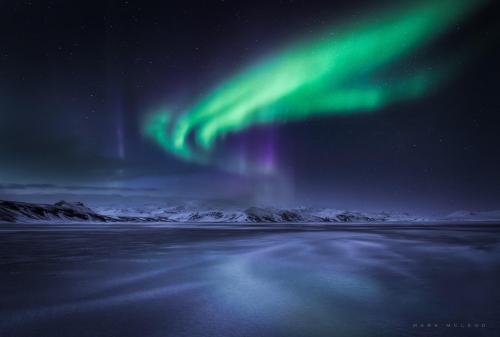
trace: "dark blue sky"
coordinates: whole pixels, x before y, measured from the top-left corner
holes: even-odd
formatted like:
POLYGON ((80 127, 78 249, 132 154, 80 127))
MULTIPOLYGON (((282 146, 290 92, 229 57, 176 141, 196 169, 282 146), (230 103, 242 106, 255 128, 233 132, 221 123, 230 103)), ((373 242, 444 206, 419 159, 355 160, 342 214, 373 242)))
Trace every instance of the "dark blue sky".
MULTIPOLYGON (((498 5, 490 5, 418 54, 410 66, 433 61, 442 62, 467 55, 459 74, 443 88, 417 101, 400 103, 373 114, 325 118, 248 130, 242 134, 229 136, 220 146, 220 151, 231 150, 243 136, 257 152, 262 139, 272 134, 279 164, 279 174, 272 177, 229 174, 218 169, 186 163, 165 153, 141 135, 141 122, 150 111, 174 98, 180 104, 202 94, 229 74, 298 36, 319 30, 338 21, 355 21, 374 8, 373 2, 362 1, 131 1, 1 1, 0 6, 0 179, 0 197, 27 198, 20 194, 21 187, 33 184, 51 184, 30 190, 31 194, 48 193, 57 186, 76 186, 138 188, 145 195, 151 194, 147 188, 155 188, 159 196, 217 198, 232 198, 246 202, 282 202, 366 209, 439 210, 500 208, 500 149, 498 82, 500 51, 498 44, 498 5)), ((383 1, 376 6, 390 5, 392 1, 383 1)), ((126 196, 129 190, 112 191, 126 196)))

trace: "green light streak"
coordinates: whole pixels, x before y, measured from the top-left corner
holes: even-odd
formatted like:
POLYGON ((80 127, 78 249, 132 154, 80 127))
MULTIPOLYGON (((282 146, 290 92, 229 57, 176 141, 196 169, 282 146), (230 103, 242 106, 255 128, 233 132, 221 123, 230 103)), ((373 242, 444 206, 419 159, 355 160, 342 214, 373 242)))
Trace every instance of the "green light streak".
POLYGON ((377 71, 383 70, 395 63, 402 61, 413 52, 444 32, 476 8, 483 1, 463 0, 432 0, 394 9, 365 20, 354 26, 334 28, 312 40, 300 42, 246 69, 224 82, 188 109, 174 121, 167 112, 161 112, 151 117, 145 125, 146 134, 151 137, 166 150, 188 160, 208 163, 210 151, 218 138, 260 124, 301 120, 315 116, 349 114, 380 109, 394 102, 413 99, 423 96, 432 88, 442 82, 446 72, 441 70, 422 71, 396 79, 386 79, 379 82, 374 81, 377 71))

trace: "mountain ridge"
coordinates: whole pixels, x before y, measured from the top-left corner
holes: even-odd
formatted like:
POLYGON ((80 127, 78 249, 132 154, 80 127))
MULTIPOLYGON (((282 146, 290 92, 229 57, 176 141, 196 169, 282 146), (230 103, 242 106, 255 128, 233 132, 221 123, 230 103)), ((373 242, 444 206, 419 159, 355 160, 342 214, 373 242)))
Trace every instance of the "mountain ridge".
POLYGON ((463 221, 467 222, 480 221, 500 221, 500 211, 477 212, 461 211, 452 213, 444 217, 425 217, 413 216, 406 213, 401 214, 384 212, 375 213, 341 210, 326 208, 309 208, 305 207, 293 208, 260 207, 254 206, 246 208, 231 208, 225 209, 210 207, 201 207, 177 205, 173 207, 149 206, 130 208, 107 207, 92 209, 80 202, 69 202, 62 200, 53 204, 41 204, 13 201, 0 200, 0 222, 15 223, 88 222, 106 223, 119 222, 135 222, 139 223, 148 222, 189 223, 313 223, 382 223, 401 222, 420 223, 438 221, 463 221))

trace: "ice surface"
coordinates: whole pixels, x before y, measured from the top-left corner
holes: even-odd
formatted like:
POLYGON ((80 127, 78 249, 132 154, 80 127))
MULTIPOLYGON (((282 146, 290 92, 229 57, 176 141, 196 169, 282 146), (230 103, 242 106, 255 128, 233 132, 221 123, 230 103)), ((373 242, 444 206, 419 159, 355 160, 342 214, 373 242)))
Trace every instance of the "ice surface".
POLYGON ((498 227, 465 226, 436 229, 410 229, 406 226, 388 230, 386 224, 348 230, 326 225, 321 226, 305 225, 299 229, 295 225, 193 224, 189 227, 173 224, 87 224, 28 225, 6 224, 0 227, 0 336, 24 337, 87 336, 239 337, 258 336, 286 337, 419 336, 500 336, 500 330, 497 323, 500 310, 500 233, 498 227), (486 325, 478 328, 447 328, 449 323, 486 325), (415 328, 414 324, 439 324, 431 328, 415 328))

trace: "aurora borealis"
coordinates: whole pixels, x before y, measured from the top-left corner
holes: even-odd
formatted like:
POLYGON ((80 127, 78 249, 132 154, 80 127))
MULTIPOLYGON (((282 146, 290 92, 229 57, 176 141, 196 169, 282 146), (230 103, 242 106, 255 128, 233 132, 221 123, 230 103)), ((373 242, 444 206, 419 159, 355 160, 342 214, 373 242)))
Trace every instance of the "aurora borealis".
POLYGON ((458 209, 497 209, 500 202, 500 155, 498 80, 500 69, 500 2, 489 0, 256 0, 82 1, 0 1, 0 28, 4 33, 0 49, 0 199, 53 204, 61 199, 89 203, 164 202, 164 198, 171 200, 215 199, 243 205, 324 206, 346 209, 454 211, 458 209))
POLYGON ((125 337, 205 337, 500 336, 500 148, 500 1, 484 0, 0 0, 0 175, 0 309, 0 337, 114 336, 125 337))
POLYGON ((420 69, 395 75, 391 73, 391 67, 403 63, 417 51, 444 32, 451 28, 476 9, 484 1, 452 0, 436 0, 420 2, 388 9, 366 16, 360 21, 335 25, 311 38, 303 39, 249 66, 221 83, 201 99, 184 109, 176 110, 162 109, 149 117, 144 125, 145 134, 152 138, 164 149, 186 160, 202 163, 210 163, 212 151, 217 141, 228 134, 238 132, 253 126, 272 123, 282 123, 326 115, 341 115, 375 111, 395 102, 419 98, 444 81, 450 74, 449 68, 441 65, 426 65, 420 69))

